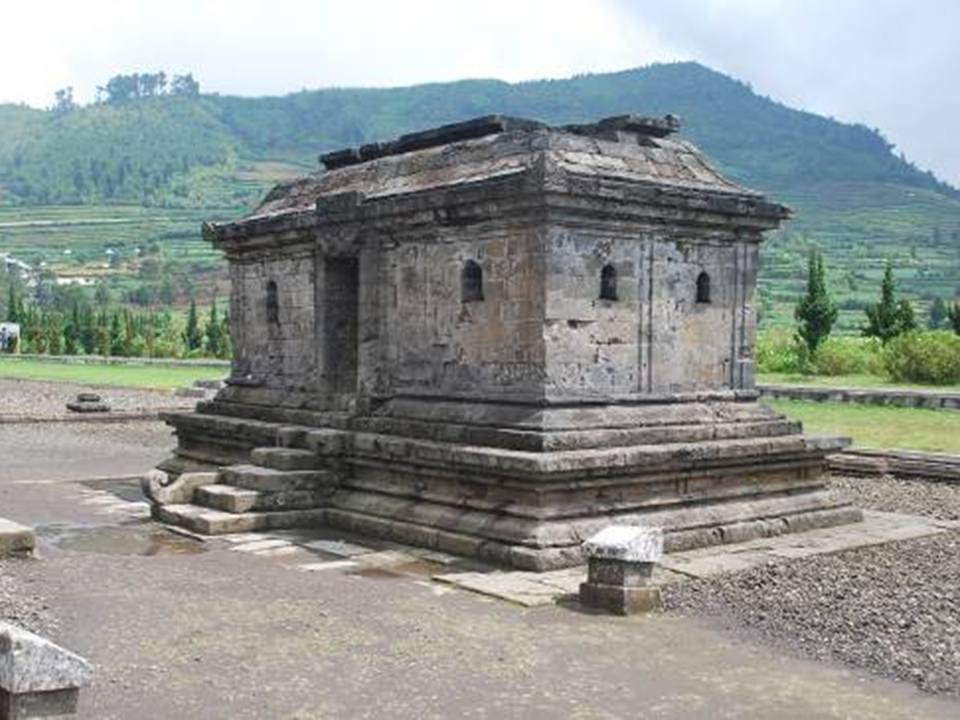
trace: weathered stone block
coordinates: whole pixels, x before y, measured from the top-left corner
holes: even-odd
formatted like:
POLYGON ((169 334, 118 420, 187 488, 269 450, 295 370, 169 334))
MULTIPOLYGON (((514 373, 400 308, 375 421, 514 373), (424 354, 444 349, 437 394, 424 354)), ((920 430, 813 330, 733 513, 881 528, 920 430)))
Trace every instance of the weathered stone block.
POLYGON ((655 527, 612 525, 602 530, 583 543, 584 553, 590 558, 635 563, 657 563, 663 555, 663 532, 661 528, 655 527))
POLYGON ((661 604, 660 588, 651 586, 639 587, 628 587, 617 585, 607 585, 598 583, 586 582, 580 585, 579 597, 581 604, 587 607, 617 614, 626 615, 660 610, 661 604))
POLYGON ((81 657, 41 637, 9 623, 0 621, 0 720, 18 720, 22 718, 61 717, 75 713, 79 689, 89 684, 93 671, 89 663, 81 657))
POLYGON ((108 404, 102 400, 101 396, 95 393, 90 393, 84 392, 78 394, 75 400, 66 404, 67 409, 73 412, 84 413, 108 412, 110 408, 108 404))
POLYGON ((167 504, 191 503, 195 492, 198 488, 217 482, 218 474, 214 472, 198 472, 184 473, 175 478, 160 470, 154 469, 145 474, 141 480, 141 489, 145 496, 154 503, 162 505, 167 504))
POLYGON ((588 559, 588 581, 580 585, 580 600, 583 605, 621 614, 647 611, 659 608, 659 590, 649 585, 655 565, 663 555, 663 534, 661 528, 630 526, 610 526, 600 531, 583 544, 583 549, 588 559))

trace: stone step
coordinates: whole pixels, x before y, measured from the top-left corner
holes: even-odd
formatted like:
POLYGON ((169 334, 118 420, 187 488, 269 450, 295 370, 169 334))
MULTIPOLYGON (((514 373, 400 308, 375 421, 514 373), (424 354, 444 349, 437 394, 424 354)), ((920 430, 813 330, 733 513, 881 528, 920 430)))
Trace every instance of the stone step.
POLYGON ((265 467, 285 471, 312 470, 319 469, 321 461, 319 457, 311 451, 286 447, 258 447, 251 450, 251 459, 253 463, 265 467))
POLYGON ((265 511, 313 508, 324 506, 333 489, 329 488, 321 490, 292 490, 276 492, 265 492, 226 485, 215 484, 202 487, 197 490, 194 497, 194 504, 235 514, 253 511, 265 511))
POLYGON ((232 513, 191 504, 173 504, 156 507, 158 520, 202 534, 213 535, 295 527, 316 527, 324 525, 325 509, 319 508, 279 511, 232 513))
POLYGON ((332 472, 315 470, 287 471, 250 464, 227 466, 221 470, 219 483, 256 491, 273 492, 300 490, 319 490, 337 485, 336 479, 332 472))

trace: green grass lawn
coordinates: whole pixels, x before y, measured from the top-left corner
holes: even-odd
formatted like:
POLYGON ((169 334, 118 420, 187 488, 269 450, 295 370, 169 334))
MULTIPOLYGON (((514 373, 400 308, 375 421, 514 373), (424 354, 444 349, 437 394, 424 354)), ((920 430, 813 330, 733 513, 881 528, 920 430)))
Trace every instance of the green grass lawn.
POLYGON ((842 403, 763 399, 763 401, 791 418, 802 422, 808 434, 833 434, 852 437, 855 445, 864 447, 960 453, 960 411, 936 410, 863 405, 842 403))
POLYGON ((51 381, 72 382, 95 386, 125 387, 147 389, 171 389, 191 385, 195 379, 220 379, 228 374, 228 367, 211 367, 136 365, 76 364, 40 361, 7 357, 0 359, 0 378, 12 378, 51 381))
POLYGON ((836 376, 823 376, 782 373, 762 373, 757 375, 756 380, 757 384, 828 387, 893 389, 960 392, 960 384, 943 386, 903 383, 894 382, 883 376, 864 374, 836 376))

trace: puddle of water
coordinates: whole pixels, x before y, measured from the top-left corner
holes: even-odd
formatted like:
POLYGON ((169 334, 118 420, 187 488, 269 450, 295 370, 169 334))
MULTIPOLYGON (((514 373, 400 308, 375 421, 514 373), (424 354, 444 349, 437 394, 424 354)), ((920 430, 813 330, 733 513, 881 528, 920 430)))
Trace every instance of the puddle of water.
POLYGON ((91 489, 109 493, 120 499, 130 502, 143 501, 145 498, 140 487, 139 481, 135 480, 116 480, 103 479, 99 480, 88 480, 77 483, 91 489))
POLYGON ((78 552, 112 555, 128 555, 144 556, 196 554, 205 552, 206 548, 202 542, 196 541, 150 524, 138 525, 90 527, 62 526, 52 526, 38 530, 39 534, 60 549, 78 552))
POLYGON ((377 580, 395 579, 412 576, 429 577, 442 571, 444 566, 432 562, 421 560, 416 560, 410 562, 379 567, 375 566, 368 566, 349 571, 345 574, 377 580))

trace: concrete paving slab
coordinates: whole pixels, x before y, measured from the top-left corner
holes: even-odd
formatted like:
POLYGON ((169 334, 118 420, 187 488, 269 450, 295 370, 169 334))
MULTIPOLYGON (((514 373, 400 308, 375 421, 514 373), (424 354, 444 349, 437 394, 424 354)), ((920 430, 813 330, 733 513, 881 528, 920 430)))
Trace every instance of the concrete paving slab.
POLYGON ((372 548, 340 540, 335 540, 324 539, 302 543, 303 547, 329 554, 344 557, 351 557, 359 555, 369 554, 375 552, 372 548))
POLYGON ((358 562, 351 560, 335 560, 322 562, 308 563, 297 565, 297 569, 308 572, 353 568, 358 566, 358 562))
POLYGON ((264 539, 251 542, 237 544, 231 549, 241 552, 249 552, 253 553, 269 549, 281 547, 290 547, 289 541, 281 539, 264 539))

